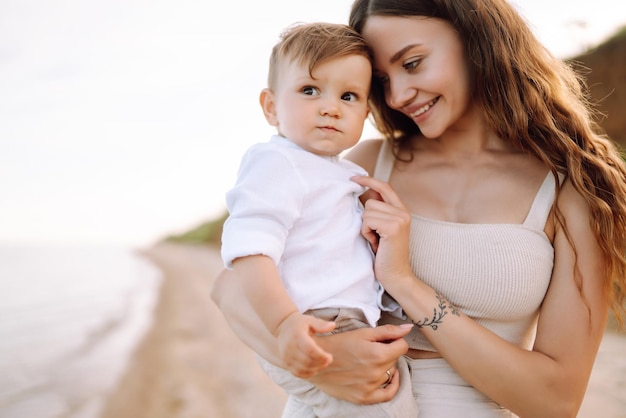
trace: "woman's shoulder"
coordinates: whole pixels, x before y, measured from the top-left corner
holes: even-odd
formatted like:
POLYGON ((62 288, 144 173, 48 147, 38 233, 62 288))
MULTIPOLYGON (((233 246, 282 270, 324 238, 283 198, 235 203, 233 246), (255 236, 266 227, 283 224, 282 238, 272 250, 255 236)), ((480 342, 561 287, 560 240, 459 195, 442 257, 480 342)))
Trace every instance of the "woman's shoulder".
POLYGON ((372 176, 383 141, 383 139, 370 139, 368 140, 362 140, 346 154, 344 158, 362 167, 372 176))
POLYGON ((574 186, 569 178, 566 177, 563 181, 556 200, 556 205, 562 217, 563 223, 559 225, 553 217, 552 221, 555 235, 560 230, 566 229, 566 236, 569 236, 567 245, 573 245, 577 247, 586 246, 590 244, 597 244, 594 234, 591 220, 593 215, 590 204, 574 186))
POLYGON ((578 190, 573 185, 570 178, 566 178, 562 183, 562 186, 557 200, 557 204, 564 216, 566 221, 570 218, 573 219, 581 220, 586 223, 591 216, 591 209, 589 204, 578 190))

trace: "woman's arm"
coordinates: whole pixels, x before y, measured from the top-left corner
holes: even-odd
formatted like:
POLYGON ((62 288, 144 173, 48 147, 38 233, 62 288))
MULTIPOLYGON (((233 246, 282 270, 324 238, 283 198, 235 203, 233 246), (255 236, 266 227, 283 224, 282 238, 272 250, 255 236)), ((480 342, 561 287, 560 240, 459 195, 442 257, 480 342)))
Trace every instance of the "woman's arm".
POLYGON ((368 200, 364 216, 364 234, 377 243, 376 274, 390 294, 402 305, 409 316, 418 321, 433 317, 434 312, 445 315, 436 328, 422 325, 421 330, 433 345, 458 373, 477 389, 521 417, 575 417, 582 401, 593 364, 605 327, 608 309, 607 299, 600 278, 604 273, 601 253, 589 225, 590 214, 587 204, 569 185, 565 185, 558 203, 569 231, 569 241, 563 231, 557 229, 554 242, 555 262, 551 283, 542 307, 534 351, 524 350, 504 340, 460 313, 436 292, 413 275, 408 262, 408 237, 410 215, 388 184, 369 178, 357 178, 357 182, 380 193, 382 201, 368 200))
MULTIPOLYGON (((325 392, 333 396, 359 404, 368 404, 388 401, 394 396, 399 386, 399 378, 396 372, 391 383, 384 388, 380 387, 387 379, 386 370, 393 370, 398 357, 406 353, 408 346, 402 337, 410 331, 410 327, 387 325, 375 328, 365 328, 317 338, 317 343, 326 351, 332 354, 333 360, 331 364, 309 380, 325 392)), ((251 307, 238 283, 232 270, 224 270, 216 279, 212 289, 211 296, 223 313, 227 321, 235 333, 243 342, 268 361, 280 367, 288 369, 288 365, 283 363, 278 353, 277 340, 267 329, 251 307)))

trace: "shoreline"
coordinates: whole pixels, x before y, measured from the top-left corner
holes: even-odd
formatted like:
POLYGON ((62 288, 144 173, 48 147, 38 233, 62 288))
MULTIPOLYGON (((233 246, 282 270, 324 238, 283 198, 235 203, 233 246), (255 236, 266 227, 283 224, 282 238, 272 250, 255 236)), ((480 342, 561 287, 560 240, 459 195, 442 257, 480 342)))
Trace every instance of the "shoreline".
MULTIPOLYGON (((139 252, 161 270, 163 275, 153 315, 152 325, 129 358, 126 371, 106 401, 100 418, 202 418, 206 417, 233 418, 266 418, 280 417, 286 396, 264 373, 257 363, 254 353, 237 338, 210 297, 211 285, 223 267, 218 248, 170 243, 161 243, 139 252)), ((626 335, 608 332, 600 347, 585 399, 577 418, 626 418, 626 335)))
POLYGON ((286 398, 281 389, 267 378, 257 363, 253 352, 237 338, 227 325, 221 313, 211 299, 209 293, 213 282, 222 265, 219 252, 207 247, 165 243, 159 243, 153 247, 139 252, 162 271, 163 276, 153 316, 153 324, 130 357, 126 371, 106 401, 101 418, 151 418, 248 417, 267 418, 280 416, 286 398))
POLYGON ((127 368, 129 356, 151 327, 161 274, 157 267, 125 246, 92 244, 57 246, 44 244, 30 245, 0 245, 3 261, 0 265, 1 289, 3 295, 0 302, 0 418, 54 418, 99 418, 106 396, 114 389, 127 368))

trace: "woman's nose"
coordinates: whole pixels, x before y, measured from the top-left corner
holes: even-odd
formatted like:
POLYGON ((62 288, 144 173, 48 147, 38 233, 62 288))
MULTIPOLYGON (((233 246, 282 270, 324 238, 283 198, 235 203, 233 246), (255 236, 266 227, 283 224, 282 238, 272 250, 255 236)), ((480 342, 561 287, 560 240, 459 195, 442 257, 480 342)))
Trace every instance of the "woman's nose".
POLYGON ((385 93, 387 104, 392 108, 398 110, 403 107, 414 98, 417 90, 411 87, 408 79, 404 77, 389 78, 387 89, 385 93))

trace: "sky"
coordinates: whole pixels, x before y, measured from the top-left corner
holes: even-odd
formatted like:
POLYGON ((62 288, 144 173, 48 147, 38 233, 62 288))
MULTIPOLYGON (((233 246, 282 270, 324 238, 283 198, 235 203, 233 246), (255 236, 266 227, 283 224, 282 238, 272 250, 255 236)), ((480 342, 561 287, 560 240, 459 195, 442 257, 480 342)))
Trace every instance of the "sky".
MULTIPOLYGON (((234 183, 239 161, 246 148, 256 142, 266 141, 274 131, 264 120, 257 98, 266 81, 268 54, 283 29, 296 22, 326 21, 346 23, 352 0, 303 1, 285 0, 218 2, 191 0, 1 0, 0 5, 0 244, 110 244, 137 247, 147 246, 166 235, 182 232, 224 213, 224 194, 234 183)), ((558 57, 569 57, 605 39, 626 23, 626 12, 617 12, 619 0, 594 0, 593 5, 581 0, 514 0, 515 4, 542 42, 558 57)), ((375 130, 367 124, 363 137, 375 137, 375 130)))

